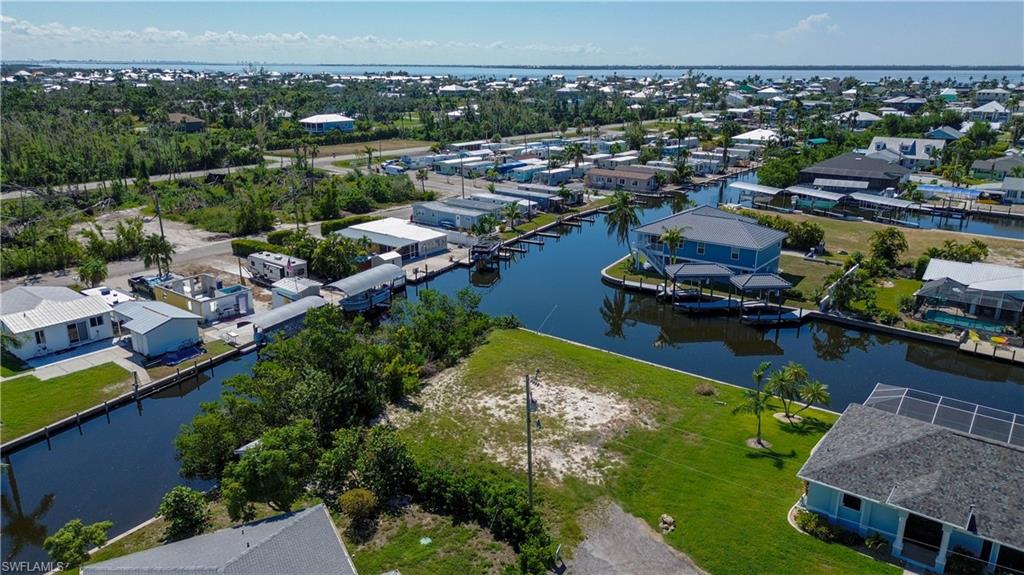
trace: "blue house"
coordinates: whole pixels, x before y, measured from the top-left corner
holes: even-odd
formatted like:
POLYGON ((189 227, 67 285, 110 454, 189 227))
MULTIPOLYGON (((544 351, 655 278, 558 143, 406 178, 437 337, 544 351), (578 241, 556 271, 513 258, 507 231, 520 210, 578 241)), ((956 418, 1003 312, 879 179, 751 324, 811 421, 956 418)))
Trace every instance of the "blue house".
POLYGON ((1024 416, 914 390, 879 384, 863 405, 851 404, 821 441, 797 475, 805 481, 805 493, 799 505, 821 515, 834 524, 864 536, 877 534, 890 541, 892 555, 914 566, 938 573, 944 572, 951 553, 970 556, 987 571, 1021 572, 1024 568, 1024 416))
POLYGON ((777 272, 785 233, 759 225, 753 219, 705 205, 683 211, 652 222, 636 229, 638 246, 656 268, 663 269, 665 265, 672 263, 668 246, 661 241, 662 234, 669 229, 678 228, 684 237, 682 244, 675 249, 676 263, 699 263, 720 264, 736 274, 763 273, 777 272))

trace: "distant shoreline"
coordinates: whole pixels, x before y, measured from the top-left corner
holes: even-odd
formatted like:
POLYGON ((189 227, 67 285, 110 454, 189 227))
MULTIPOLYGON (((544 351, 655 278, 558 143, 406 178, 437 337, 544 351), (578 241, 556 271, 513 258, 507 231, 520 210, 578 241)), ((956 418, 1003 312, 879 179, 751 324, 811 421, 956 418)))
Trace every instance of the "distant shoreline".
POLYGON ((1024 65, 806 65, 683 65, 665 64, 635 65, 617 64, 595 65, 548 64, 540 65, 514 64, 459 64, 455 63, 439 64, 337 63, 241 62, 180 61, 174 60, 147 60, 139 61, 117 60, 40 59, 36 60, 22 60, 0 61, 0 65, 22 65, 85 64, 92 65, 103 64, 142 67, 158 65, 191 66, 281 66, 350 67, 428 68, 509 69, 562 70, 775 70, 800 70, 804 71, 823 70, 848 71, 878 70, 907 71, 1024 71, 1024 65))

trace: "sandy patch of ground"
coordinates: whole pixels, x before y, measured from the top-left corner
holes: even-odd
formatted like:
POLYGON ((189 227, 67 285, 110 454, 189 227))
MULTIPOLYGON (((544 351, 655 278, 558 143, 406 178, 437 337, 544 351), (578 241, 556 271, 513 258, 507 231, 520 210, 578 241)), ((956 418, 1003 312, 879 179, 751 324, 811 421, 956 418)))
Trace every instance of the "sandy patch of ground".
MULTIPOLYGON (((164 218, 163 224, 165 237, 171 242, 177 252, 181 252, 206 245, 210 242, 231 238, 226 234, 218 234, 199 229, 184 223, 164 218)), ((155 216, 146 216, 141 214, 140 208, 135 207, 100 214, 94 221, 102 226, 108 239, 114 239, 114 229, 119 221, 125 220, 136 217, 142 217, 144 234, 160 233, 159 222, 155 216)), ((76 234, 85 227, 91 227, 91 223, 81 222, 72 226, 72 233, 76 234)))
MULTIPOLYGON (((620 461, 618 455, 601 449, 606 441, 624 435, 630 427, 651 427, 654 420, 641 406, 612 393, 587 389, 577 382, 554 374, 544 374, 538 383, 530 385, 535 404, 533 413, 533 464, 538 476, 560 480, 570 475, 596 484, 601 482, 607 469, 620 461)), ((448 411, 456 422, 472 417, 474 427, 484 439, 480 446, 484 453, 503 465, 518 469, 526 469, 525 420, 525 390, 520 374, 512 374, 495 390, 473 393, 468 392, 462 381, 464 369, 454 368, 434 376, 415 401, 422 412, 448 411)), ((408 409, 394 409, 388 416, 392 423, 401 426, 409 424, 416 415, 408 409)))

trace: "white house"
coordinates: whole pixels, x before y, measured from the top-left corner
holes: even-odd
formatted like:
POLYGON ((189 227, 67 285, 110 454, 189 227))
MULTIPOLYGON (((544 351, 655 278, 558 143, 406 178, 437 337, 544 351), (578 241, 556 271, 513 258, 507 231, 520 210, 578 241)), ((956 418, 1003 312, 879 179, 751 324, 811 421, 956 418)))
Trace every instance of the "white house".
POLYGON ((112 312, 114 319, 119 323, 121 332, 129 335, 133 350, 145 357, 155 357, 197 344, 201 341, 199 330, 200 316, 159 301, 133 301, 120 304, 112 312))
POLYGON ((307 133, 316 134, 323 134, 333 130, 337 130, 343 132, 352 132, 355 128, 354 124, 355 120, 340 114, 320 114, 301 119, 299 122, 307 133))
POLYGON ((11 346, 10 353, 23 360, 47 355, 96 341, 112 338, 113 332, 110 320, 111 307, 99 296, 85 296, 65 287, 35 287, 17 287, 7 291, 0 298, 0 328, 3 332, 16 338, 21 342, 20 347, 11 346))

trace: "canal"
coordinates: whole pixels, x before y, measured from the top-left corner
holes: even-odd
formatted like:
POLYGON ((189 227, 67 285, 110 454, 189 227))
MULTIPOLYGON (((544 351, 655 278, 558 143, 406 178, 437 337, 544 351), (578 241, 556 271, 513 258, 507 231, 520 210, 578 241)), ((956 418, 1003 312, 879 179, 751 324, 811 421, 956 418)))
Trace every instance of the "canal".
MULTIPOLYGON (((675 312, 650 296, 623 292, 600 282, 600 270, 627 252, 608 232, 603 215, 595 223, 567 229, 559 240, 552 239, 503 266, 500 273, 482 276, 461 268, 431 280, 429 287, 451 294, 469 285, 482 296, 482 310, 492 314, 514 314, 529 328, 648 361, 739 384, 748 384, 752 370, 762 361, 801 363, 831 388, 833 409, 842 410, 848 403, 862 401, 877 381, 911 387, 1024 413, 1024 369, 965 355, 946 347, 848 329, 827 323, 813 323, 797 328, 758 331, 729 318, 692 318, 675 312)), ((252 370, 255 353, 215 367, 200 383, 164 392, 96 419, 54 437, 49 447, 43 441, 5 458, 2 476, 2 548, 5 572, 13 567, 10 561, 46 561, 42 540, 70 519, 81 518, 84 522, 114 521, 113 536, 153 516, 165 491, 181 482, 172 442, 182 424, 189 422, 202 403, 218 398, 225 378, 252 370)), ((738 202, 738 192, 715 184, 695 191, 691 196, 698 203, 738 202)), ((682 207, 668 203, 645 210, 641 217, 645 223, 682 207)), ((423 286, 407 290, 413 299, 423 286)), ((193 487, 204 488, 210 485, 197 481, 193 487)))
POLYGON ((44 440, 4 458, 2 476, 2 547, 4 572, 12 568, 11 561, 47 561, 47 556, 42 547, 43 539, 70 520, 78 517, 87 523, 106 520, 115 522, 110 535, 118 534, 154 516, 164 493, 175 485, 186 483, 198 489, 210 487, 206 482, 185 482, 179 476, 173 441, 180 427, 198 413, 201 403, 218 399, 225 379, 251 370, 256 358, 254 353, 214 367, 213 373, 201 374, 198 384, 194 379, 133 404, 111 411, 108 419, 102 416, 83 423, 81 430, 72 429, 54 436, 49 447, 44 440))

